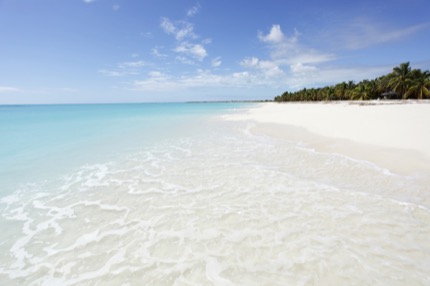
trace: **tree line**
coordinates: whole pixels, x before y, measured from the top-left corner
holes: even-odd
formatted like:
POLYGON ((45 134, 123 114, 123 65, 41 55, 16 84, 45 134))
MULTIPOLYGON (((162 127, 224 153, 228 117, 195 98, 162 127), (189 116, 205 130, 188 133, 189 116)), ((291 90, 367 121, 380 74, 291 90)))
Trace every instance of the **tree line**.
POLYGON ((301 90, 293 92, 286 91, 281 95, 275 97, 274 100, 278 102, 291 101, 318 101, 341 100, 362 100, 385 99, 423 99, 430 98, 430 73, 428 70, 424 71, 417 69, 412 69, 409 62, 405 62, 394 68, 392 72, 388 74, 372 80, 364 80, 357 83, 353 81, 344 82, 334 85, 317 88, 305 88, 301 90))

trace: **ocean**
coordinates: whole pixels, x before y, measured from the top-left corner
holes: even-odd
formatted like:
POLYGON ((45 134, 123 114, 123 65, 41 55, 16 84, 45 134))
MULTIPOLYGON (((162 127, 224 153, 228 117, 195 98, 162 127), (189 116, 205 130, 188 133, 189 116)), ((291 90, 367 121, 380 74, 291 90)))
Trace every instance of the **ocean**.
POLYGON ((253 133, 254 121, 236 122, 224 120, 224 115, 243 111, 256 105, 249 103, 156 103, 150 104, 38 105, 0 106, 0 285, 430 285, 430 235, 429 186, 415 177, 396 174, 368 162, 314 150, 300 142, 287 141, 253 133))

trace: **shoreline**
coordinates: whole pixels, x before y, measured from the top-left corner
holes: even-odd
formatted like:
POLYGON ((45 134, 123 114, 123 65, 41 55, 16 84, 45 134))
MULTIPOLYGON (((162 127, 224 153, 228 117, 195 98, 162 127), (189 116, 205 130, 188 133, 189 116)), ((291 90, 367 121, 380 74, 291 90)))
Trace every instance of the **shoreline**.
POLYGON ((406 102, 402 101, 394 102, 390 100, 388 104, 384 101, 364 102, 347 102, 281 103, 266 103, 247 109, 242 113, 223 116, 225 120, 234 121, 252 121, 255 125, 250 131, 257 135, 264 135, 283 140, 294 141, 320 152, 325 152, 343 155, 354 159, 367 161, 391 172, 409 176, 430 177, 430 134, 425 133, 430 125, 430 103, 416 101, 406 102))

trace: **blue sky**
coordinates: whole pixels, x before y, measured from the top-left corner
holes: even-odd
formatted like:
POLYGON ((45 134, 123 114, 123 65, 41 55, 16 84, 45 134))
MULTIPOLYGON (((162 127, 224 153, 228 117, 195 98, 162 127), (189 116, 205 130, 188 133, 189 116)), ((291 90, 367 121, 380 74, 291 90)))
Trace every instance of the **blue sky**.
POLYGON ((270 99, 286 90, 290 91, 305 87, 320 86, 350 80, 370 79, 388 73, 396 65, 409 60, 415 68, 430 69, 430 0, 365 0, 361 1, 337 0, 303 0, 299 1, 277 0, 96 0, 0 0, 0 104, 41 103, 151 102, 168 101, 270 99))

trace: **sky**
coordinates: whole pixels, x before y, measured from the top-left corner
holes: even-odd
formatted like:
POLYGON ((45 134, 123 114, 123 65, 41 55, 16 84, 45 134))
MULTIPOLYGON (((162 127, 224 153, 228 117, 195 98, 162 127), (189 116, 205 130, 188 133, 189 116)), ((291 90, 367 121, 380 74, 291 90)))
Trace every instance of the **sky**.
POLYGON ((395 65, 409 61, 413 68, 430 69, 430 0, 422 0, 226 0, 0 0, 0 104, 92 103, 139 102, 159 102, 272 99, 285 91, 329 85, 344 81, 370 79, 389 73, 395 65))

